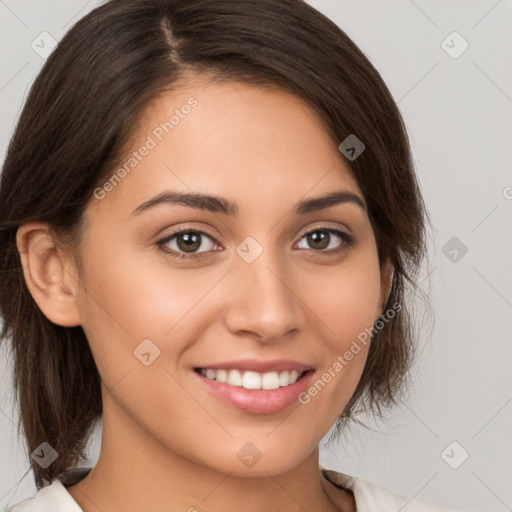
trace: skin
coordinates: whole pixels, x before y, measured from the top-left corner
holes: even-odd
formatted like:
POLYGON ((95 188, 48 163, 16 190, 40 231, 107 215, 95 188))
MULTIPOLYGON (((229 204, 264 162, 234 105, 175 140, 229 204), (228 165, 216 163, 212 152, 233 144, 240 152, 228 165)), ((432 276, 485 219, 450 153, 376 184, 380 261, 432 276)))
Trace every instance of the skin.
MULTIPOLYGON (((380 314, 389 289, 390 272, 381 272, 374 235, 366 210, 353 203, 339 204, 303 215, 291 214, 297 201, 345 188, 365 200, 350 170, 317 114, 300 99, 284 91, 231 82, 222 84, 198 78, 159 98, 148 108, 136 129, 132 151, 137 150, 157 126, 192 96, 199 102, 103 200, 92 199, 86 211, 86 235, 81 250, 86 271, 81 275, 70 254, 47 235, 50 227, 38 221, 19 227, 17 240, 27 284, 39 307, 50 320, 62 326, 83 326, 102 379, 104 416, 101 452, 96 466, 84 480, 67 489, 84 511, 195 510, 222 511, 300 510, 355 511, 352 493, 336 487, 323 478, 319 470, 318 445, 352 396, 364 366, 368 347, 364 347, 308 405, 297 403, 280 412, 260 416, 243 412, 213 396, 191 370, 203 364, 243 358, 268 359, 287 358, 309 363, 315 368, 314 383, 380 314), (160 205, 138 215, 131 212, 164 189, 221 196, 237 203, 239 214, 233 217, 175 204, 160 205), (206 231, 199 250, 205 257, 190 261, 174 259, 155 243, 183 226, 206 231), (356 243, 338 254, 324 254, 329 250, 347 243, 332 233, 328 249, 316 249, 302 235, 325 226, 351 234, 356 243), (147 337, 160 349, 160 355, 147 367, 134 356, 134 349, 147 337), (264 249, 261 255, 249 265, 235 249, 249 235, 264 249), (257 464, 248 469, 236 455, 247 442, 254 444, 262 455, 257 464)), ((180 250, 176 238, 165 248, 180 250)))

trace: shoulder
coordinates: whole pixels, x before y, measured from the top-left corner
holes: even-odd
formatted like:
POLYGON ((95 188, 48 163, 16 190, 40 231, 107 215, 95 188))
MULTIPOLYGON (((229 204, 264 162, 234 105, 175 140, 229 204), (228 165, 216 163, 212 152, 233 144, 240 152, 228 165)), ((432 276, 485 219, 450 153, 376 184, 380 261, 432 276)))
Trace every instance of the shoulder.
POLYGON ((7 509, 5 512, 83 512, 82 510, 66 489, 66 485, 71 485, 85 477, 91 468, 73 468, 63 473, 57 477, 49 484, 39 490, 35 495, 20 502, 7 509))
POLYGON ((386 489, 375 483, 360 478, 347 475, 331 470, 325 469, 321 469, 323 475, 334 485, 349 489, 353 492, 357 508, 366 512, 377 512, 383 510, 390 512, 398 512, 403 509, 407 505, 407 512, 463 512, 455 509, 450 509, 416 498, 394 493, 386 489))

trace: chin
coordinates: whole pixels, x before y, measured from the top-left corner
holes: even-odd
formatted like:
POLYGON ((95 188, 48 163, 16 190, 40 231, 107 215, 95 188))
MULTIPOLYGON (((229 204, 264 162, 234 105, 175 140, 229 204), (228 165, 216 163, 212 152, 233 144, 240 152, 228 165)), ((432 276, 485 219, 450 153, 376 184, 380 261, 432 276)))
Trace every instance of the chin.
POLYGON ((292 470, 301 464, 317 448, 318 443, 308 450, 303 442, 296 446, 289 442, 285 437, 276 435, 274 439, 270 439, 274 434, 265 439, 269 432, 262 435, 253 437, 254 441, 250 441, 251 436, 231 440, 230 446, 219 446, 220 452, 215 454, 207 461, 203 461, 204 464, 217 471, 239 477, 268 477, 269 473, 273 475, 279 475, 292 470))

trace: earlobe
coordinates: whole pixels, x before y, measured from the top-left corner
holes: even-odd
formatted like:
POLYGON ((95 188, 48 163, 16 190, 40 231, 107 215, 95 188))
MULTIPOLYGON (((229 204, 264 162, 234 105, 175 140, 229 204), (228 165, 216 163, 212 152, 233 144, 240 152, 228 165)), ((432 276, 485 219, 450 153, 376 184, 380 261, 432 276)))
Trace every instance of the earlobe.
POLYGON ((47 224, 34 222, 25 224, 18 228, 16 239, 18 249, 20 256, 26 284, 32 296, 45 316, 55 324, 67 327, 81 325, 81 319, 76 300, 77 283, 68 266, 69 262, 59 250, 47 224))

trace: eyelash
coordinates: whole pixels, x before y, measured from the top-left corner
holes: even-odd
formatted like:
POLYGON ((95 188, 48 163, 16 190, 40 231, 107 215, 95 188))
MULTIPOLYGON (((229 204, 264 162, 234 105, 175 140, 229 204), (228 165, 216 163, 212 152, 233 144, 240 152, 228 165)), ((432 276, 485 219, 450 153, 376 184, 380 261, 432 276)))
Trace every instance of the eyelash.
MULTIPOLYGON (((204 235, 211 239, 215 243, 220 245, 218 241, 211 235, 199 229, 189 228, 185 227, 185 228, 178 230, 167 236, 157 241, 156 244, 162 251, 174 258, 181 260, 192 260, 204 257, 211 251, 207 251, 199 253, 182 253, 172 250, 164 249, 163 246, 182 233, 196 233, 200 235, 204 235)), ((310 249, 315 252, 330 255, 339 254, 349 249, 353 246, 354 241, 353 237, 342 231, 325 226, 319 226, 303 234, 300 238, 301 240, 310 234, 317 232, 322 231, 334 234, 343 240, 344 242, 341 246, 335 249, 325 250, 318 250, 310 249)))

